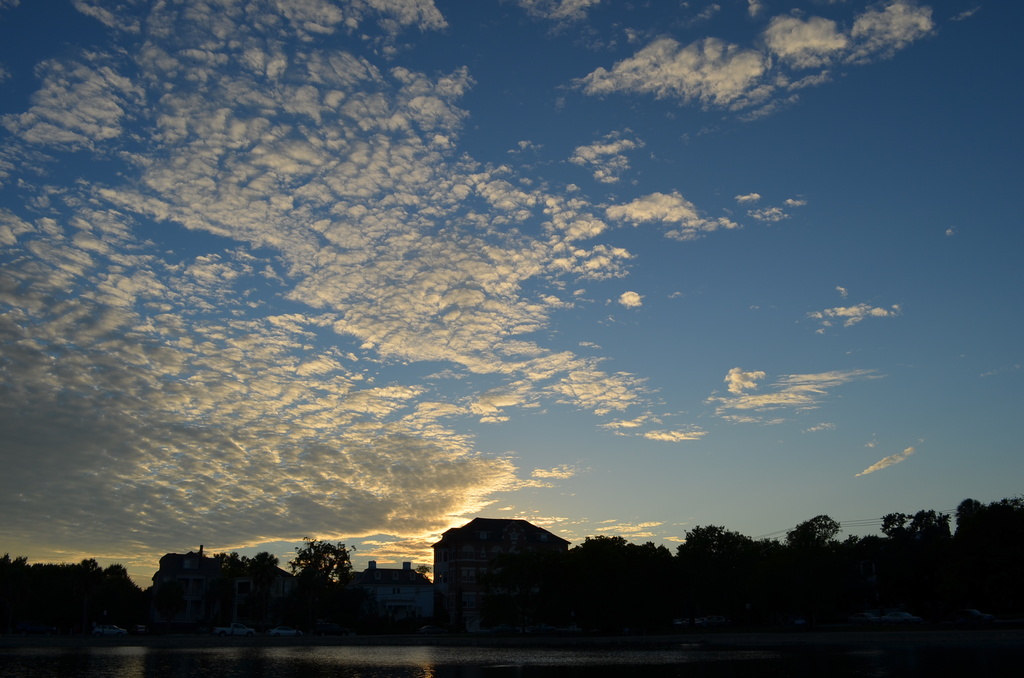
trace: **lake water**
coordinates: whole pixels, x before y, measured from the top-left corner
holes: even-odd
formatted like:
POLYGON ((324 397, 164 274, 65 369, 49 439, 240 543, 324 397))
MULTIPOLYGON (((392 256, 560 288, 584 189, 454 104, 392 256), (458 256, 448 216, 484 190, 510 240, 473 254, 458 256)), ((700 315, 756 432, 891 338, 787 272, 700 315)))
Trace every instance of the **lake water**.
POLYGON ((921 648, 847 649, 806 647, 777 650, 723 651, 698 649, 601 650, 521 648, 411 647, 231 647, 172 649, 114 646, 85 648, 25 648, 0 650, 0 676, 7 678, 473 678, 622 678, 634 676, 649 678, 690 677, 813 678, 934 678, 938 676, 980 676, 987 678, 1021 675, 1024 648, 921 648))

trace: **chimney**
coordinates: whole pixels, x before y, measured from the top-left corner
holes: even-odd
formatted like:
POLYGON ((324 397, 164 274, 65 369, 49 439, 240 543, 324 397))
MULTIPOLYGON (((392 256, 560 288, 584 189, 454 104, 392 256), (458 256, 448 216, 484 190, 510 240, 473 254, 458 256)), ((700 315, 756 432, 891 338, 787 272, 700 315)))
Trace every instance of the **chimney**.
POLYGON ((402 562, 403 570, 407 570, 405 571, 411 570, 411 562, 402 562))
POLYGON ((199 550, 199 557, 201 558, 203 557, 204 547, 203 545, 200 545, 199 550))
POLYGON ((372 570, 376 569, 376 565, 377 565, 376 561, 369 561, 368 564, 368 568, 372 570))

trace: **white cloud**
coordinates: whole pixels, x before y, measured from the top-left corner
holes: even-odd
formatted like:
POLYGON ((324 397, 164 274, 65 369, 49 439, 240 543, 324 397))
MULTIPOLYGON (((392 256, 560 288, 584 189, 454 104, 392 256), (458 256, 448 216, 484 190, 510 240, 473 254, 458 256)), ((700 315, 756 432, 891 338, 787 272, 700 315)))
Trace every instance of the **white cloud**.
POLYGON ((805 20, 794 16, 776 16, 771 21, 763 36, 770 51, 795 68, 802 69, 820 67, 826 65, 836 56, 840 54, 847 48, 849 39, 839 32, 835 22, 819 17, 811 17, 805 20))
POLYGON ((635 292, 631 291, 628 291, 621 294, 618 300, 620 304, 628 308, 637 308, 642 306, 642 296, 635 292))
MULTIPOLYGON (((651 42, 630 57, 614 64, 609 71, 601 66, 576 82, 587 95, 602 96, 616 93, 652 95, 660 99, 675 99, 684 104, 696 104, 705 109, 747 110, 740 119, 751 120, 768 115, 796 101, 796 95, 778 95, 785 92, 826 83, 834 79, 829 67, 839 64, 863 64, 889 57, 934 30, 930 7, 920 7, 910 0, 894 0, 885 5, 869 9, 853 17, 849 31, 842 31, 836 21, 816 16, 781 15, 773 17, 759 37, 756 48, 728 42, 715 37, 707 37, 684 46, 672 38, 662 37, 651 42), (789 70, 821 69, 815 73, 796 76, 789 70)), ((747 8, 752 19, 760 16, 764 7, 760 2, 751 2, 747 8)))
POLYGON ((777 378, 765 393, 753 394, 747 392, 760 386, 758 382, 766 376, 762 371, 746 372, 739 368, 732 368, 724 379, 729 385, 730 396, 711 396, 706 402, 716 405, 716 414, 730 420, 745 423, 780 423, 782 419, 775 417, 768 419, 763 415, 780 410, 806 411, 817 409, 827 397, 830 391, 852 381, 877 377, 873 372, 866 370, 836 371, 812 374, 787 375, 777 378))
POLYGON ((911 0, 895 0, 882 7, 870 8, 857 17, 851 30, 852 50, 846 58, 848 62, 861 63, 879 58, 888 58, 914 41, 929 35, 934 30, 931 7, 921 7, 911 0))
POLYGON ((971 17, 975 14, 981 9, 980 5, 964 11, 950 18, 951 21, 961 21, 967 19, 971 17))
POLYGON ((904 461, 910 456, 916 452, 915 448, 911 446, 906 448, 904 451, 886 457, 867 468, 861 472, 857 473, 855 477, 859 477, 873 473, 904 461))
POLYGON ((734 367, 729 371, 724 380, 728 385, 728 391, 733 394, 738 395, 742 394, 747 390, 756 389, 759 381, 767 375, 764 371, 757 371, 747 372, 738 367, 734 367))
POLYGON ((756 202, 761 199, 761 195, 757 193, 752 193, 744 195, 739 195, 735 196, 735 200, 740 204, 744 204, 756 202))
POLYGON ((531 476, 535 478, 546 479, 565 479, 570 478, 578 474, 579 469, 570 465, 565 464, 549 469, 536 469, 532 471, 531 476))
POLYGON ((679 442, 700 440, 706 435, 706 431, 698 430, 658 430, 656 431, 649 431, 642 434, 644 438, 657 441, 666 442, 679 442))
MULTIPOLYGON (((605 414, 646 402, 642 379, 597 369, 601 360, 553 350, 534 339, 556 309, 574 303, 565 281, 622 276, 629 251, 606 243, 580 244, 606 230, 595 205, 522 182, 506 167, 483 167, 453 150, 467 114, 457 104, 473 82, 466 69, 429 76, 350 53, 321 36, 358 29, 393 36, 401 26, 438 29, 444 21, 429 1, 367 3, 281 2, 258 6, 270 14, 201 11, 179 12, 174 5, 147 4, 145 43, 123 30, 121 57, 95 55, 53 60, 40 67, 40 86, 26 111, 5 117, 4 156, 54 163, 64 150, 119 166, 100 181, 87 173, 55 193, 35 176, 24 182, 25 208, 0 212, 4 264, 0 269, 0 346, 12 365, 5 379, 0 424, 9 440, 0 485, 0 514, 25 516, 2 533, 15 548, 45 533, 68 548, 147 557, 194 543, 200 530, 209 549, 224 549, 305 535, 349 537, 384 532, 413 543, 486 506, 493 493, 518 486, 516 464, 508 457, 480 454, 471 435, 452 429, 456 420, 501 421, 515 409, 556 402, 605 414), (437 362, 429 380, 417 373, 415 363, 437 362), (295 45, 287 58, 274 46, 284 39, 295 45)), ((80 0, 78 7, 105 21, 99 4, 80 0)), ((101 8, 118 18, 127 8, 107 3, 101 8)))
POLYGON ((692 240, 720 228, 729 229, 739 228, 737 224, 726 218, 710 219, 703 217, 692 203, 677 192, 666 194, 658 192, 637 199, 627 204, 608 207, 605 212, 608 218, 636 224, 648 222, 658 222, 677 226, 666 233, 666 237, 679 240, 692 240))
MULTIPOLYGON (((873 307, 865 303, 862 303, 847 307, 836 307, 808 313, 807 317, 820 320, 823 328, 832 327, 836 322, 841 321, 844 327, 850 327, 868 318, 889 318, 896 317, 902 314, 902 309, 900 305, 894 305, 889 308, 873 307)), ((838 288, 845 299, 845 289, 838 288)))
POLYGON ((696 102, 706 108, 731 107, 756 97, 756 87, 761 81, 768 67, 767 59, 759 52, 714 38, 709 38, 684 46, 670 38, 661 38, 641 50, 635 55, 614 65, 611 71, 599 68, 579 81, 586 94, 603 95, 618 92, 652 94, 658 98, 676 98, 685 103, 696 102))
POLYGON ((623 172, 629 169, 629 159, 624 153, 644 147, 643 141, 637 139, 623 138, 622 133, 613 133, 605 136, 601 141, 589 145, 577 147, 569 159, 571 163, 591 169, 595 180, 601 183, 618 183, 623 172))
POLYGON ((578 21, 586 18, 588 9, 599 4, 601 0, 516 0, 517 4, 534 17, 557 22, 578 21))

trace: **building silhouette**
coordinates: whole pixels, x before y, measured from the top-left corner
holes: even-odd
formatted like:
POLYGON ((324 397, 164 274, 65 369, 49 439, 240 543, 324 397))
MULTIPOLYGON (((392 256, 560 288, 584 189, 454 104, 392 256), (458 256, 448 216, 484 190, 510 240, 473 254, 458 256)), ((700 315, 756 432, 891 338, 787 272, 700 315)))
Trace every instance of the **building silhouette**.
POLYGON ((570 542, 546 530, 521 519, 505 519, 475 518, 464 526, 447 530, 432 547, 434 552, 434 583, 438 604, 437 614, 446 613, 452 626, 478 631, 481 619, 481 606, 484 590, 479 577, 486 572, 494 558, 503 554, 536 551, 566 552, 570 542))

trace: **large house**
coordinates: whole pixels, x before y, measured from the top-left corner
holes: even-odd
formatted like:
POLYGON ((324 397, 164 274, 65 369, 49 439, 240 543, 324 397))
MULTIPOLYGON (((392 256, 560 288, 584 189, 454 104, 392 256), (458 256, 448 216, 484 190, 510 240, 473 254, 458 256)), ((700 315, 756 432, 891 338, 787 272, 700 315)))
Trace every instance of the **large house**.
POLYGON ((567 551, 570 542, 522 519, 502 519, 476 518, 463 526, 445 531, 440 540, 432 546, 434 553, 434 584, 439 600, 453 625, 471 630, 479 629, 483 588, 479 581, 479 576, 487 570, 491 561, 500 554, 534 551, 567 551))
POLYGON ((261 626, 276 624, 280 621, 275 604, 290 597, 297 586, 297 578, 292 574, 275 565, 267 574, 266 581, 262 583, 250 575, 231 578, 231 621, 261 626))
POLYGON ((152 611, 153 622, 167 622, 193 625, 209 619, 212 611, 207 608, 207 595, 211 582, 221 577, 221 558, 204 556, 203 546, 200 546, 198 553, 190 552, 186 554, 169 553, 160 558, 158 571, 153 576, 154 605, 152 611), (159 592, 162 585, 177 581, 184 595, 183 606, 169 618, 165 617, 158 603, 159 592))
POLYGON ((423 619, 432 618, 434 614, 434 592, 432 582, 423 574, 412 569, 410 562, 402 562, 402 568, 378 568, 376 561, 369 561, 367 569, 355 575, 350 586, 363 588, 369 592, 367 612, 371 612, 376 616, 395 621, 406 619, 423 619))

